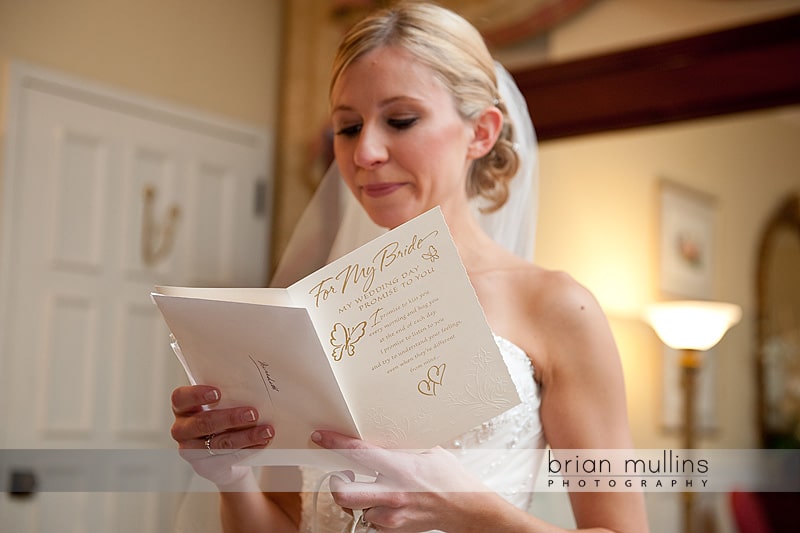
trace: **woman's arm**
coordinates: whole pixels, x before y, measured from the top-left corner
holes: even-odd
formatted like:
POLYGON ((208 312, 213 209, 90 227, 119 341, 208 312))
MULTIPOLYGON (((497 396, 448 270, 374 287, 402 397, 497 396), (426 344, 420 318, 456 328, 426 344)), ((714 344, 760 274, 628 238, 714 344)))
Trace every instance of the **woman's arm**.
MULTIPOLYGON (((623 373, 617 348, 605 315, 593 295, 564 273, 548 273, 542 302, 550 311, 539 314, 545 341, 546 365, 541 375, 542 391, 541 417, 547 442, 552 449, 629 449, 633 447, 628 420, 623 373)), ((582 528, 598 527, 613 531, 637 533, 649 531, 642 493, 635 492, 577 492, 569 492, 577 527, 582 528)))

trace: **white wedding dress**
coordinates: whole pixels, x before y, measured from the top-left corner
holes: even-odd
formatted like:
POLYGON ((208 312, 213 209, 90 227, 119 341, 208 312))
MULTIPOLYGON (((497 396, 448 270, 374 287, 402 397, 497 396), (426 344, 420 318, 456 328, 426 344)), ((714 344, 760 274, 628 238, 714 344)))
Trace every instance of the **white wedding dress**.
MULTIPOLYGON (((527 510, 530 505, 536 477, 543 454, 545 442, 539 414, 540 402, 539 385, 533 380, 534 370, 529 359, 522 349, 503 338, 495 336, 521 400, 517 406, 447 443, 441 443, 442 447, 452 451, 470 471, 492 490, 498 493, 520 509, 527 510)), ((335 503, 327 489, 320 492, 315 510, 313 495, 326 472, 311 467, 301 467, 303 492, 301 526, 301 533, 339 533, 349 530, 351 518, 335 503)))

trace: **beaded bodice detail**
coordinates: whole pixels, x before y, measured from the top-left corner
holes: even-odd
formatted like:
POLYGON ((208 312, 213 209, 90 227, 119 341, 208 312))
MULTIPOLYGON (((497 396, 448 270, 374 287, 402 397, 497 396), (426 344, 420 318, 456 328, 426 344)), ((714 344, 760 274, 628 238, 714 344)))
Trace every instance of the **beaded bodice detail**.
POLYGON ((530 360, 523 350, 504 338, 495 336, 521 400, 520 404, 480 425, 443 446, 453 452, 469 470, 490 487, 519 507, 528 508, 534 485, 545 442, 539 412, 541 398, 539 386, 534 380, 534 370, 530 360))
MULTIPOLYGON (((520 404, 463 434, 449 442, 441 443, 442 447, 454 453, 465 467, 487 485, 519 508, 527 509, 530 505, 534 486, 545 443, 539 412, 541 400, 539 386, 534 380, 534 370, 529 358, 521 348, 501 337, 495 335, 495 340, 499 347, 521 400, 520 404)), ((318 506, 316 510, 319 529, 313 533, 340 533, 347 524, 350 518, 333 502, 329 493, 325 492, 319 494, 318 506)), ((303 480, 302 533, 312 533, 313 515, 312 494, 316 489, 319 480, 325 473, 319 469, 302 467, 303 480)))

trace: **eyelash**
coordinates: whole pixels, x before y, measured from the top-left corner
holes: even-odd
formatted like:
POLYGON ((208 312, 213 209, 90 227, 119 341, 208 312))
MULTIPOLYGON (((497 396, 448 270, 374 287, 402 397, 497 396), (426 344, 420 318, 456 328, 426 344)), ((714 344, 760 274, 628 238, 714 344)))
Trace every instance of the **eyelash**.
POLYGON ((396 129, 400 130, 404 130, 409 128, 417 122, 418 118, 416 117, 408 117, 410 118, 396 119, 390 119, 387 121, 389 125, 396 129))
MULTIPOLYGON (((399 130, 405 130, 413 126, 419 118, 415 117, 410 118, 398 119, 388 119, 387 122, 392 128, 399 130)), ((340 129, 335 134, 340 135, 347 137, 353 137, 360 133, 362 125, 360 124, 354 124, 356 125, 346 126, 340 129)))
POLYGON ((346 137, 354 137, 359 133, 361 129, 361 125, 359 124, 357 125, 347 126, 340 129, 336 131, 336 135, 340 135, 346 137))

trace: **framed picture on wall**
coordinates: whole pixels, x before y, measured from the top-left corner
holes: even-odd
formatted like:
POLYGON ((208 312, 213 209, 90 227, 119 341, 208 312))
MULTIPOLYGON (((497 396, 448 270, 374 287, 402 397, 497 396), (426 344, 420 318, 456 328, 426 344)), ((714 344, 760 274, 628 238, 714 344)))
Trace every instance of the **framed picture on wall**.
POLYGON ((669 180, 661 180, 660 187, 660 287, 668 296, 695 299, 711 298, 712 293, 713 252, 714 236, 714 200, 712 196, 669 180))

